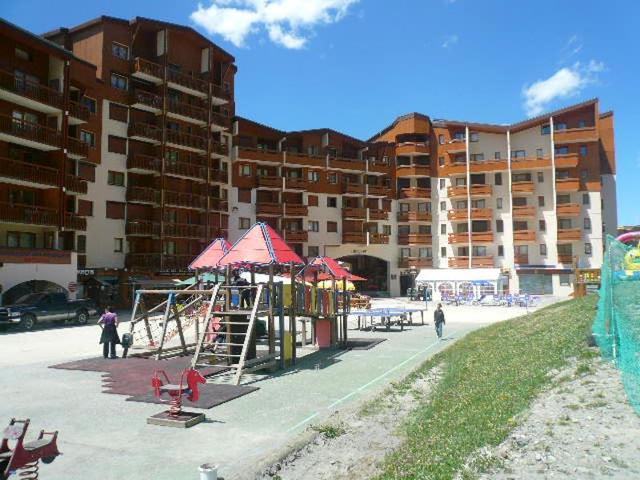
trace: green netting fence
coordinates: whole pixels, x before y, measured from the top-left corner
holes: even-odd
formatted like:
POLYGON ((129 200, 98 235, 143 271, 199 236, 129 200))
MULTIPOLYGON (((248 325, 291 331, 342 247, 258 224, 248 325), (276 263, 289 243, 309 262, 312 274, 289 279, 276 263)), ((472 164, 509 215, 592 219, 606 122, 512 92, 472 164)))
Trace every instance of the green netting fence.
POLYGON ((629 401, 640 415, 640 272, 632 272, 625 269, 625 257, 634 246, 623 244, 608 235, 606 246, 605 256, 601 274, 601 286, 599 292, 598 310, 593 327, 593 334, 604 358, 614 361, 621 372, 622 379, 629 401))

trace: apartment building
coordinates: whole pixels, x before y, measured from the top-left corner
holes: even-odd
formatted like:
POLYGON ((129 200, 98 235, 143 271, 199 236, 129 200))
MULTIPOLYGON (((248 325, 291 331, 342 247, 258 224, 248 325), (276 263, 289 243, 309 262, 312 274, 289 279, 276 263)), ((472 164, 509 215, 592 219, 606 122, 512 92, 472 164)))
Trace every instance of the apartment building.
POLYGON ((6 302, 25 290, 55 285, 102 299, 104 291, 126 303, 132 287, 185 275, 188 263, 217 235, 235 241, 254 221, 265 221, 277 229, 301 256, 323 254, 342 259, 370 280, 360 287, 367 291, 398 295, 410 285, 420 269, 498 268, 510 290, 568 294, 574 266, 598 267, 602 261, 603 233, 616 233, 613 113, 600 113, 597 99, 508 126, 433 119, 418 112, 400 117, 366 141, 329 129, 284 131, 235 115, 234 80, 237 69, 232 56, 190 28, 140 17, 130 21, 104 16, 87 23, 38 36, 0 20, 0 213, 0 278, 6 302))

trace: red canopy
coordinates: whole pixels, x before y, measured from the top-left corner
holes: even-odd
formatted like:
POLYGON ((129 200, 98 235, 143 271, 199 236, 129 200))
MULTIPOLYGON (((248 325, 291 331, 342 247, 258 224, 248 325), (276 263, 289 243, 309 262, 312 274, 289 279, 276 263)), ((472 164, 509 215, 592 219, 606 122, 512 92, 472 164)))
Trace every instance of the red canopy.
POLYGON ((188 268, 192 270, 207 268, 216 268, 219 261, 229 250, 231 248, 231 244, 224 238, 216 238, 213 242, 204 249, 191 263, 188 268))
POLYGON ((324 280, 332 278, 341 279, 345 278, 350 281, 363 281, 367 279, 353 274, 343 267, 333 258, 325 256, 313 258, 313 260, 308 264, 313 267, 323 267, 327 273, 318 275, 318 280, 324 280))
POLYGON ((217 265, 222 266, 246 264, 262 265, 277 264, 287 264, 292 263, 300 265, 305 263, 284 241, 274 229, 266 223, 258 222, 251 227, 230 249, 219 261, 217 265))

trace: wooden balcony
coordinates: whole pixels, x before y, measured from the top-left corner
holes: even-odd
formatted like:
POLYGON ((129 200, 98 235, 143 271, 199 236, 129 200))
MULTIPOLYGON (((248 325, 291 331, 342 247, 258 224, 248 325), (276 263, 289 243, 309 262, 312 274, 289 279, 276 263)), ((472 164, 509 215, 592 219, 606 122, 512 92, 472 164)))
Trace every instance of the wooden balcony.
POLYGON ((64 218, 64 223, 63 225, 65 229, 70 230, 82 231, 86 231, 87 227, 87 223, 86 218, 78 216, 75 214, 69 213, 65 213, 64 218))
MULTIPOLYGON (((489 243, 493 242, 493 232, 472 232, 471 239, 472 243, 489 243)), ((467 244, 469 241, 469 236, 467 232, 461 233, 452 233, 448 235, 448 243, 453 244, 467 244)))
POLYGON ((447 216, 449 221, 468 221, 468 214, 472 220, 491 220, 493 217, 493 213, 492 209, 486 208, 471 208, 469 212, 465 207, 461 209, 455 209, 449 210, 447 216))
POLYGON ((401 188, 399 198, 404 199, 431 199, 431 188, 415 187, 408 187, 406 188, 401 188))
POLYGON ((307 190, 308 183, 306 179, 299 177, 285 177, 285 189, 292 190, 307 190))
POLYGON ((211 151, 211 156, 214 157, 224 157, 229 155, 229 151, 228 146, 224 143, 214 141, 210 141, 211 151))
POLYGON ((211 117, 211 129, 214 131, 221 131, 228 130, 230 127, 231 121, 229 117, 216 112, 212 112, 211 117))
POLYGON ((472 220, 491 220, 493 217, 493 210, 489 208, 471 208, 470 214, 472 220))
POLYGON ((155 236, 159 235, 160 228, 159 224, 154 222, 146 221, 131 220, 126 222, 126 235, 135 236, 155 236))
POLYGON ((207 140, 205 137, 181 131, 178 131, 170 129, 166 129, 166 143, 184 149, 200 153, 205 153, 207 150, 207 140))
POLYGON ((0 72, 0 99, 26 107, 44 113, 51 114, 58 113, 64 109, 64 98, 62 93, 43 84, 27 81, 23 78, 16 77, 14 72, 2 69, 0 72))
POLYGON ((577 153, 571 153, 567 154, 555 154, 555 164, 556 168, 577 168, 579 161, 579 157, 577 153))
POLYGON ((285 242, 298 243, 308 242, 308 232, 303 230, 284 230, 284 238, 285 242))
POLYGON ((396 168, 396 177, 429 177, 431 174, 431 167, 423 165, 398 165, 396 168))
POLYGON ((521 206, 513 206, 513 218, 531 218, 536 217, 537 213, 536 212, 536 207, 529 205, 525 205, 521 206))
POLYGON ((0 202, 0 222, 16 223, 25 224, 47 226, 57 226, 59 222, 58 212, 56 209, 39 206, 21 204, 4 202, 0 202))
POLYGON ((398 234, 397 240, 399 245, 432 245, 432 234, 409 233, 411 234, 398 234))
POLYGON ((512 182, 512 186, 511 191, 515 194, 533 194, 535 190, 535 186, 533 181, 519 181, 517 182, 512 182))
POLYGON ((468 209, 466 208, 462 208, 460 209, 452 209, 448 211, 447 216, 448 220, 451 221, 468 221, 468 209))
POLYGON ((174 100, 167 101, 167 113, 169 117, 177 118, 184 121, 194 123, 200 125, 206 125, 208 122, 208 114, 206 109, 187 103, 174 100))
POLYGON ((385 173, 390 174, 390 164, 388 161, 384 161, 382 158, 378 158, 374 161, 369 161, 369 172, 376 173, 385 173))
POLYGON ((167 81, 171 87, 189 94, 203 98, 208 96, 209 92, 208 83, 196 77, 182 73, 178 71, 168 68, 167 71, 167 81))
POLYGON ((357 183, 351 183, 347 182, 342 184, 341 192, 344 194, 364 195, 365 191, 365 185, 357 183))
POLYGON ((572 217, 579 216, 581 212, 581 208, 579 204, 573 203, 568 203, 564 204, 557 204, 556 213, 558 217, 572 217))
POLYGON ((68 155, 73 158, 78 159, 82 159, 87 158, 89 154, 89 150, 90 146, 86 143, 76 138, 68 137, 68 155))
POLYGON ((467 169, 466 162, 457 162, 447 161, 444 166, 440 167, 440 172, 442 176, 457 175, 466 174, 467 169))
POLYGON ((384 221, 388 220, 389 216, 389 212, 385 210, 379 209, 369 208, 369 220, 384 220, 384 221))
POLYGON ((430 212, 410 211, 403 212, 397 212, 397 222, 432 222, 432 215, 430 212))
POLYGON ((366 233, 356 232, 343 232, 342 239, 343 243, 348 244, 358 244, 363 245, 367 243, 367 237, 366 233))
POLYGON ((578 178, 567 178, 563 179, 556 179, 556 192, 575 192, 579 191, 580 187, 580 182, 578 178))
POLYGON ((362 208, 344 207, 342 210, 342 218, 346 218, 365 219, 366 217, 366 209, 362 208))
POLYGON ((162 140, 162 133, 161 129, 154 125, 141 122, 130 123, 128 130, 128 134, 129 138, 141 141, 148 142, 155 144, 160 144, 162 140))
POLYGON ((65 179, 65 188, 69 191, 74 193, 83 194, 87 194, 88 190, 88 182, 76 176, 72 175, 67 175, 65 179))
POLYGON ((469 169, 470 173, 480 173, 502 171, 508 169, 507 160, 505 159, 496 159, 498 160, 476 161, 472 160, 469 165, 469 169))
POLYGON ((73 101, 69 101, 69 120, 70 124, 79 124, 88 122, 90 118, 90 113, 89 108, 85 105, 81 103, 73 101))
POLYGON ((221 85, 213 84, 212 92, 214 99, 219 99, 214 103, 219 104, 223 104, 227 103, 231 100, 232 94, 231 90, 226 88, 221 85))
POLYGON ((210 169, 210 181, 214 182, 223 183, 228 183, 228 172, 224 170, 210 169))
POLYGON ((276 189, 281 189, 283 186, 283 178, 279 176, 256 176, 256 183, 257 187, 261 188, 276 189))
POLYGON ((132 202, 146 203, 153 204, 160 203, 160 193, 156 189, 144 187, 129 186, 127 188, 126 197, 127 201, 132 202))
POLYGON ((165 173, 189 179, 194 179, 202 181, 207 181, 207 169, 206 165, 182 161, 172 162, 165 162, 165 173))
POLYGON ((131 95, 130 100, 131 107, 153 113, 158 113, 162 111, 163 107, 163 102, 162 97, 153 93, 139 89, 135 89, 131 95))
POLYGON ((528 255, 515 255, 514 259, 514 263, 518 265, 528 265, 529 263, 529 259, 528 255))
POLYGON ((536 242, 536 232, 533 230, 515 230, 513 233, 513 237, 515 242, 536 242))
POLYGON ((133 59, 132 64, 132 76, 138 78, 157 84, 162 83, 164 77, 163 72, 163 67, 160 65, 138 57, 133 59))
POLYGON ((536 170, 551 167, 551 161, 550 157, 526 157, 522 158, 511 158, 511 171, 536 170))
POLYGON ((300 152, 296 152, 286 151, 286 163, 296 165, 305 166, 326 167, 327 159, 325 155, 312 155, 300 152))
POLYGON ((574 260, 574 258, 572 254, 558 254, 558 262, 566 265, 573 264, 574 260))
POLYGON ((398 260, 398 268, 417 268, 415 269, 424 268, 428 268, 433 266, 433 257, 403 257, 398 260))
POLYGON ((365 171, 365 164, 364 160, 357 159, 353 158, 343 157, 331 157, 329 160, 329 166, 332 168, 347 170, 365 171))
POLYGON ((39 248, 0 247, 0 257, 5 264, 11 263, 16 264, 36 264, 41 263, 63 265, 72 265, 72 252, 63 250, 39 248))
POLYGON ((146 173, 151 172, 156 173, 160 173, 162 168, 162 163, 160 159, 153 156, 136 153, 131 155, 127 159, 127 169, 137 172, 146 173))
POLYGON ((62 137, 60 131, 43 126, 39 124, 22 120, 18 120, 8 115, 0 115, 0 140, 18 144, 44 151, 60 150, 62 143, 62 137))
MULTIPOLYGON (((471 260, 471 268, 489 268, 494 266, 494 258, 490 256, 473 256, 471 260)), ((450 268, 469 268, 469 256, 455 256, 453 257, 449 257, 448 262, 450 268)))
POLYGON ((581 240, 582 236, 582 230, 579 228, 560 229, 559 227, 557 234, 558 241, 563 241, 568 242, 581 240))
POLYGON ((205 225, 190 224, 164 223, 162 228, 164 236, 168 237, 179 238, 204 239, 205 235, 205 225))
POLYGON ((306 217, 308 214, 308 207, 305 205, 300 205, 285 203, 284 206, 284 215, 290 217, 306 217))
POLYGON ((281 203, 269 202, 259 202, 256 206, 256 212, 258 215, 279 216, 283 215, 283 206, 281 203))
MULTIPOLYGON (((476 184, 470 186, 470 196, 492 196, 492 186, 483 184, 476 184)), ((457 198, 466 197, 468 193, 468 189, 466 185, 464 186, 459 186, 449 187, 447 191, 450 198, 457 198)))
POLYGON ((370 196, 387 196, 387 195, 390 191, 390 187, 389 187, 382 185, 373 185, 369 184, 368 186, 367 184, 367 194, 370 196))
POLYGON ((450 154, 458 154, 466 152, 466 142, 463 140, 453 140, 449 143, 439 144, 437 148, 438 148, 438 153, 444 152, 450 154))
POLYGON ((396 156, 413 155, 426 155, 430 154, 430 147, 428 143, 422 142, 407 142, 396 145, 396 156))
POLYGON ((202 210, 207 208, 207 200, 205 196, 197 194, 174 191, 167 191, 164 192, 164 200, 165 204, 188 208, 202 210))
POLYGON ((385 234, 377 233, 369 233, 369 243, 372 244, 388 244, 389 242, 389 235, 385 234))
POLYGON ((587 127, 583 128, 576 128, 561 130, 556 130, 554 133, 554 143, 557 144, 571 143, 592 142, 598 141, 598 134, 595 127, 587 127))
POLYGON ((238 147, 238 159, 245 160, 253 160, 274 163, 280 164, 283 163, 283 152, 273 150, 252 148, 248 147, 238 147))
POLYGON ((17 181, 21 183, 25 182, 37 188, 55 187, 59 186, 59 173, 58 169, 39 165, 29 162, 25 162, 5 157, 0 157, 0 176, 4 180, 9 179, 17 181))
POLYGON ((209 201, 209 206, 210 210, 222 212, 226 213, 227 211, 228 213, 228 201, 223 199, 217 198, 211 198, 210 196, 209 201))

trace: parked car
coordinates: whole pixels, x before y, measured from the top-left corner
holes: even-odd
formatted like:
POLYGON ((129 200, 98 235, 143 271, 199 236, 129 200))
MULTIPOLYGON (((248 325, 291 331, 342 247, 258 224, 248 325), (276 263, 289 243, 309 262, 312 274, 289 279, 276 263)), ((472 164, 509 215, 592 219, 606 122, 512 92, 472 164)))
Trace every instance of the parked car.
POLYGON ((31 293, 20 298, 12 305, 5 307, 0 307, 0 325, 18 325, 27 330, 31 330, 40 322, 53 321, 62 323, 68 321, 74 321, 81 325, 86 324, 91 316, 95 316, 97 312, 96 307, 91 300, 68 300, 66 293, 31 293))

